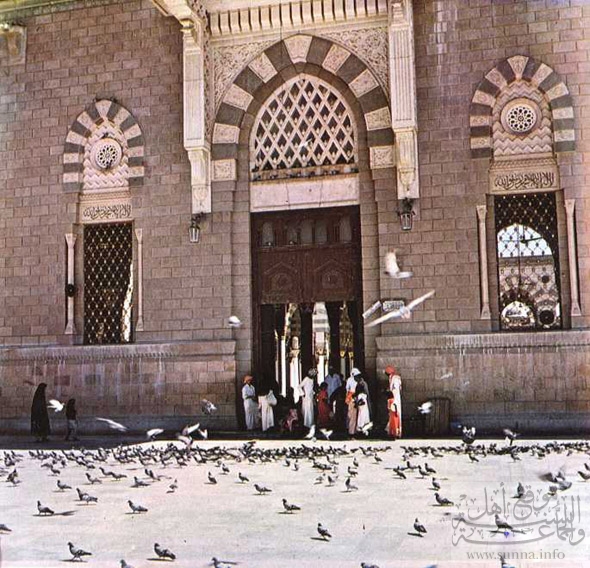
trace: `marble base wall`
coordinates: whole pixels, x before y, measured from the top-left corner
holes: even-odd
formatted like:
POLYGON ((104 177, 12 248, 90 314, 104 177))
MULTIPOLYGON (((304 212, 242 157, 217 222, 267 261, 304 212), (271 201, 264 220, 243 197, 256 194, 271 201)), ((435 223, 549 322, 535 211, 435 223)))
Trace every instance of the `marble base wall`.
MULTIPOLYGON (((561 332, 497 334, 415 335, 381 337, 377 339, 377 368, 382 369, 388 364, 393 364, 401 375, 403 382, 403 420, 418 419, 417 405, 435 397, 448 397, 451 402, 451 422, 474 425, 485 432, 501 434, 501 428, 515 428, 524 433, 590 433, 590 332, 573 330, 561 332)), ((386 386, 385 375, 380 375, 380 387, 386 386)))
MULTIPOLYGON (((122 422, 133 431, 139 431, 149 427, 178 428, 191 421, 213 429, 237 429, 235 366, 235 343, 231 341, 197 342, 103 346, 49 347, 0 349, 0 425, 4 431, 27 431, 30 427, 30 408, 35 386, 42 382, 47 383, 47 399, 55 398, 63 402, 72 397, 76 398, 79 420, 85 433, 105 433, 110 431, 94 417, 107 417, 122 422), (217 411, 211 415, 203 415, 200 401, 205 398, 217 405, 217 411)), ((49 411, 53 430, 58 432, 65 429, 65 415, 49 411)))

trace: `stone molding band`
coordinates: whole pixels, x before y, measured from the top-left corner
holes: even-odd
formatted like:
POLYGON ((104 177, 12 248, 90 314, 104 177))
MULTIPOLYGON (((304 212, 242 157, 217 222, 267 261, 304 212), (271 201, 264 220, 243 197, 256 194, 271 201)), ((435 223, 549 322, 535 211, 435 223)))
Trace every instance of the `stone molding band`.
POLYGON ((471 149, 471 158, 491 158, 493 150, 492 141, 492 114, 495 103, 502 90, 517 80, 523 80, 534 86, 546 97, 551 109, 555 152, 575 151, 574 115, 571 96, 566 85, 552 68, 527 56, 516 55, 502 61, 485 75, 484 79, 479 84, 473 96, 470 109, 471 149))

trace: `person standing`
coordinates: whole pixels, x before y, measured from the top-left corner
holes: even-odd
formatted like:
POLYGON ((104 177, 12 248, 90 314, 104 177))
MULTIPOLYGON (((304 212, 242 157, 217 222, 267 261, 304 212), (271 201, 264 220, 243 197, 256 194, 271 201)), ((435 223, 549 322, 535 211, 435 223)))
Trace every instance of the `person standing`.
POLYGON ((318 426, 322 428, 328 428, 331 424, 331 413, 332 415, 328 394, 328 386, 327 382, 323 382, 320 386, 317 396, 318 426))
POLYGON ((50 429, 49 416, 47 406, 45 390, 48 384, 44 383, 40 383, 37 388, 34 395, 31 410, 31 433, 36 437, 36 442, 43 442, 48 440, 48 436, 51 432, 50 429))
POLYGON ((65 440, 69 440, 71 436, 73 441, 78 441, 77 433, 78 429, 77 412, 74 398, 70 398, 67 402, 65 411, 66 415, 67 425, 67 432, 65 440))
POLYGON ((272 389, 263 388, 259 394, 258 399, 258 406, 260 410, 262 431, 264 432, 274 427, 274 415, 273 406, 277 405, 277 400, 272 389))
POLYGON ((388 382, 389 390, 392 394, 394 403, 398 417, 399 424, 397 437, 401 438, 402 434, 402 406, 401 399, 402 381, 400 376, 393 366, 387 366, 384 371, 388 378, 388 382))
POLYGON ((388 424, 386 430, 388 435, 392 438, 396 439, 401 437, 401 432, 399 416, 398 410, 395 401, 393 393, 391 391, 387 391, 387 406, 389 419, 388 420, 388 424))
POLYGON ((365 426, 371 422, 369 405, 368 402, 368 396, 364 385, 359 382, 357 385, 354 398, 357 409, 357 432, 361 432, 364 426, 365 426))
POLYGON ((304 426, 307 428, 311 428, 315 421, 314 418, 314 387, 315 385, 314 380, 317 375, 317 371, 315 368, 311 368, 308 372, 304 380, 300 383, 299 387, 302 398, 302 410, 304 426))
POLYGON ((328 398, 331 398, 333 393, 342 385, 342 380, 339 374, 334 367, 330 366, 329 369, 329 373, 325 380, 327 384, 327 392, 328 398))
POLYGON ((254 378, 250 375, 246 375, 243 380, 244 384, 242 388, 242 395, 245 413, 246 429, 251 431, 255 429, 257 424, 258 406, 255 389, 252 383, 254 378))
POLYGON ((357 385, 357 377, 360 377, 361 373, 357 368, 352 368, 351 374, 346 383, 346 403, 348 407, 348 432, 352 437, 356 433, 357 425, 357 409, 354 398, 357 385))

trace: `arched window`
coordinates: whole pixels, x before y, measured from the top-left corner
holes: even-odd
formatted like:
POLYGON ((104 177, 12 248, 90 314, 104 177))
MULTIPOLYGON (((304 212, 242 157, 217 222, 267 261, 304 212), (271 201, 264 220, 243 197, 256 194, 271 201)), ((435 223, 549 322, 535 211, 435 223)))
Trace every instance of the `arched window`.
POLYGON ((252 158, 251 171, 253 181, 281 178, 291 178, 348 173, 356 169, 356 138, 352 114, 345 100, 327 83, 315 77, 301 75, 284 84, 270 97, 257 116, 253 130, 251 148, 252 158))

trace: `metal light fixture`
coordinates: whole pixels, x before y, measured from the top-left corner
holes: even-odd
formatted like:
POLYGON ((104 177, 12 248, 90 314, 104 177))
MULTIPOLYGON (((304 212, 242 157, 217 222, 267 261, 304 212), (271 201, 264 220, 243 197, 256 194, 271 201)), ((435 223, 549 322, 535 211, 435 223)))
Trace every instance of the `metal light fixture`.
POLYGON ((192 215, 189 230, 189 238, 191 243, 197 243, 200 241, 200 237, 201 231, 200 222, 204 216, 200 213, 192 215))
POLYGON ((414 199, 406 197, 407 198, 402 199, 398 209, 397 213, 400 219, 400 223, 402 231, 408 231, 412 229, 413 225, 413 219, 415 212, 413 209, 414 199))

